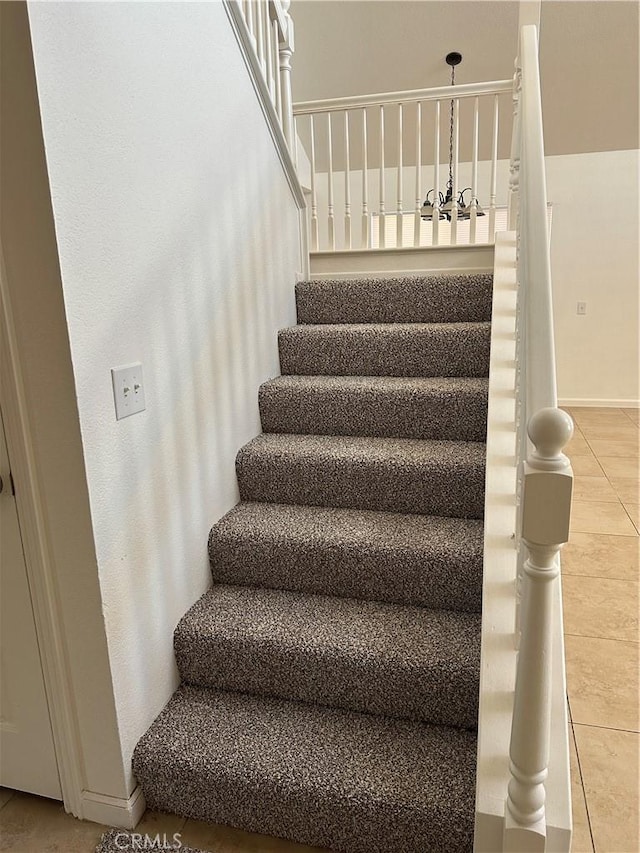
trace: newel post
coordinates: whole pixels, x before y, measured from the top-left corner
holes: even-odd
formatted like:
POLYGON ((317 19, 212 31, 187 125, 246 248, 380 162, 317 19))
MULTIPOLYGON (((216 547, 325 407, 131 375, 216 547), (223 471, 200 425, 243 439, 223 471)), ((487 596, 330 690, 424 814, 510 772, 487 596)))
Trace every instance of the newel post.
POLYGON ((524 566, 520 648, 517 667, 510 749, 510 779, 505 813, 504 850, 537 853, 545 850, 546 829, 544 784, 548 773, 552 666, 552 627, 554 588, 559 572, 558 551, 568 541, 572 487, 572 472, 569 460, 562 452, 574 431, 570 416, 558 408, 544 408, 535 413, 528 424, 528 433, 534 448, 524 465, 522 503, 522 538, 528 552, 524 566))
POLYGON ((292 156, 294 155, 296 142, 294 138, 291 81, 291 61, 294 50, 294 28, 292 19, 288 12, 292 0, 280 0, 286 23, 286 31, 281 38, 279 46, 279 67, 282 104, 282 125, 285 138, 292 156))

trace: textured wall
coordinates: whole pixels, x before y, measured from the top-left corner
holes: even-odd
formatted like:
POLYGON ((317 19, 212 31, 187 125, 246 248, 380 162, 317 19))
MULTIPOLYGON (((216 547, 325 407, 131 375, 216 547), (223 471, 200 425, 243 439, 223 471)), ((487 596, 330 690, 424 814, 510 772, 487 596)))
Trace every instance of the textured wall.
POLYGON ((127 772, 134 743, 167 700, 176 683, 171 634, 178 619, 209 583, 206 549, 209 526, 238 500, 233 459, 238 448, 260 430, 257 406, 258 383, 279 372, 275 330, 294 321, 293 287, 300 264, 298 213, 222 3, 31 3, 32 37, 99 572, 124 762, 127 772), (146 388, 146 411, 119 422, 114 417, 110 367, 142 361, 146 388))

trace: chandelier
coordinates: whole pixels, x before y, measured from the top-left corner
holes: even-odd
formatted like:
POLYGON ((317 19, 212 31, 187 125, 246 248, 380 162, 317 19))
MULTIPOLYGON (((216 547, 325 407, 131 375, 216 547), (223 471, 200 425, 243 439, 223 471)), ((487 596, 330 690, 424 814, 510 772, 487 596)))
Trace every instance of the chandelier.
MULTIPOLYGON (((473 191, 471 187, 467 187, 459 192, 456 199, 453 198, 453 141, 454 119, 454 98, 450 103, 449 171, 446 195, 438 192, 438 219, 451 221, 454 209, 457 209, 457 220, 469 220, 474 208, 477 216, 485 215, 477 199, 471 195, 473 191), (468 198, 464 196, 468 193, 468 198)), ((427 194, 421 210, 421 219, 432 220, 434 216, 434 198, 429 198, 434 196, 435 191, 432 187, 427 194)), ((455 86, 455 68, 462 60, 462 55, 458 52, 450 52, 445 58, 446 63, 451 67, 451 85, 455 86)))

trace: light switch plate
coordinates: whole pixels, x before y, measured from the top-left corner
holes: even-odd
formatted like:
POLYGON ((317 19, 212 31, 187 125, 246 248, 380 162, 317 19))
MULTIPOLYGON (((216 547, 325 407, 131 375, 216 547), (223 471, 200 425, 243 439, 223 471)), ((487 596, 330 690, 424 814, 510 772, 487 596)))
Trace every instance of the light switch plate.
POLYGON ((118 420, 139 412, 145 410, 145 399, 142 368, 140 362, 111 369, 116 415, 118 420))

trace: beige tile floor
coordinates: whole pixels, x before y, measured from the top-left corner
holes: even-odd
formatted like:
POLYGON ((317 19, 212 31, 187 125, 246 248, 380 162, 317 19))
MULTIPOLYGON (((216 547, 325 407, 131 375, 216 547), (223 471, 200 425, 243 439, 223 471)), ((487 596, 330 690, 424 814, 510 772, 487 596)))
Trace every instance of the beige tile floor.
MULTIPOLYGON (((562 562, 568 692, 571 721, 571 757, 574 821, 573 853, 638 853, 640 846, 638 831, 638 599, 640 524, 638 519, 639 491, 638 444, 640 433, 636 409, 572 409, 577 428, 569 450, 576 477, 571 540, 563 552, 562 562)), ((15 853, 91 853, 105 828, 73 819, 56 802, 0 789, 0 850, 15 853)), ((310 853, 314 848, 190 820, 148 812, 136 831, 150 834, 180 832, 182 843, 217 853, 310 853)))

